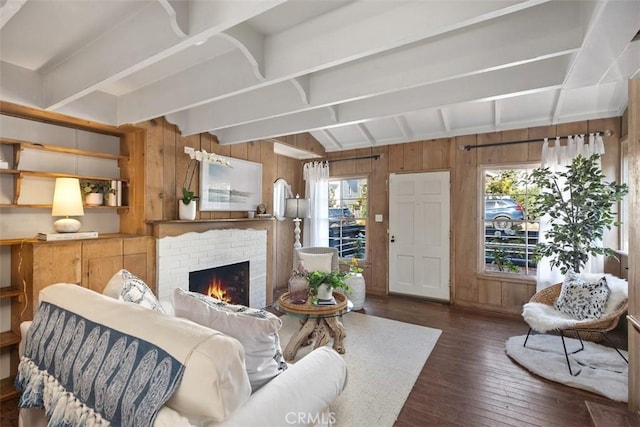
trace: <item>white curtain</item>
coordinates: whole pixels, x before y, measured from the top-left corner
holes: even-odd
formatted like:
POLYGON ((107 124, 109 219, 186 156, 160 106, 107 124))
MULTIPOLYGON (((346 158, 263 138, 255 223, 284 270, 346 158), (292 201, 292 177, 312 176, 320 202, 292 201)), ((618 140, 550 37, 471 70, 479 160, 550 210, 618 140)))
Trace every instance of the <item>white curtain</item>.
MULTIPOLYGON (((571 165, 572 160, 580 154, 584 157, 588 157, 595 153, 604 154, 604 143, 600 134, 590 134, 588 140, 588 144, 585 144, 584 135, 568 136, 566 145, 561 145, 560 138, 557 137, 553 146, 550 146, 547 138, 545 138, 542 150, 541 163, 541 167, 549 167, 552 172, 562 171, 566 166, 571 165)), ((551 269, 549 258, 544 258, 538 263, 537 270, 537 291, 562 281, 564 277, 557 268, 551 269)), ((596 273, 603 272, 604 268, 604 256, 598 256, 596 257, 591 257, 585 266, 583 272, 588 273, 596 273)), ((539 241, 542 242, 546 241, 546 232, 550 230, 550 215, 545 215, 540 219, 539 236, 539 241)))
POLYGON ((329 168, 328 162, 311 162, 304 165, 303 172, 303 176, 306 183, 306 189, 305 196, 309 201, 309 218, 304 219, 303 238, 303 246, 308 247, 312 247, 316 246, 325 247, 329 247, 328 233, 329 229, 328 212, 328 190, 329 168))

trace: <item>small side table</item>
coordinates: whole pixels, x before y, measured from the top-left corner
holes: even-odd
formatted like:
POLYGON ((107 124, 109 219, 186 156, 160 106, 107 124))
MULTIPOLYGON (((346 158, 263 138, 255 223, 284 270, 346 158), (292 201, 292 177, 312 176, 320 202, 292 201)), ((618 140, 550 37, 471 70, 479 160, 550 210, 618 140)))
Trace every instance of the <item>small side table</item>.
POLYGON ((295 304, 291 302, 288 292, 282 294, 274 306, 280 312, 300 319, 301 326, 297 333, 291 337, 284 351, 284 357, 287 362, 294 359, 300 347, 312 344, 315 338, 314 349, 327 344, 330 338, 333 338, 333 347, 340 355, 345 353, 343 341, 346 336, 346 331, 341 321, 341 316, 353 309, 353 305, 344 294, 334 293, 336 305, 314 305, 310 300, 303 304, 295 304))

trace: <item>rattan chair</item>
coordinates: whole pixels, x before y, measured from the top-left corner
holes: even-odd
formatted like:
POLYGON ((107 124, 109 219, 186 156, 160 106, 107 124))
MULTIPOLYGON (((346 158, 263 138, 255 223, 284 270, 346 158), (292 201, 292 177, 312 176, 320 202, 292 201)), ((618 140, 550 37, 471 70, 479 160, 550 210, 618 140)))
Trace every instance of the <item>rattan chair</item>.
MULTIPOLYGON (((565 335, 574 334, 580 340, 581 348, 571 353, 572 354, 584 350, 583 339, 591 339, 602 336, 618 353, 628 364, 628 361, 608 337, 606 332, 613 330, 617 325, 621 316, 627 311, 628 305, 628 299, 624 299, 613 311, 597 319, 591 321, 581 322, 565 328, 557 330, 561 337, 565 356, 570 374, 574 376, 570 364, 565 342, 565 335)), ((558 298, 562 287, 561 283, 546 288, 533 295, 529 301, 531 303, 540 303, 552 306, 558 298)), ((533 329, 531 326, 523 345, 525 346, 533 329)))

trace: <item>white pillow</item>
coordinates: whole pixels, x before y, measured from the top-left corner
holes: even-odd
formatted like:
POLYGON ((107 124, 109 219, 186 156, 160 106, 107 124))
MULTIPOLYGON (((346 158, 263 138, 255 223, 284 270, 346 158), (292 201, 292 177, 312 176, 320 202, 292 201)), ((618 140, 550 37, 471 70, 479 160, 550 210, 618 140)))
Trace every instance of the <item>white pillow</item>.
POLYGON ((299 251, 298 254, 299 258, 303 260, 303 263, 306 271, 310 272, 314 271, 327 272, 332 272, 332 260, 333 254, 329 253, 319 254, 307 253, 299 251))
POLYGON ((118 300, 125 280, 122 274, 128 270, 122 269, 114 274, 108 282, 104 289, 103 288, 102 294, 110 297, 118 300))
POLYGON ((602 274, 597 282, 591 282, 584 279, 574 272, 568 272, 564 279, 559 297, 555 303, 555 308, 564 313, 578 320, 597 319, 603 315, 605 306, 611 292, 607 284, 606 278, 602 274))
POLYGON ((125 269, 121 269, 111 278, 106 286, 103 290, 103 295, 118 299, 122 301, 131 302, 135 303, 147 308, 164 313, 165 311, 154 294, 143 280, 132 274, 125 269))
POLYGON ((243 345, 245 352, 245 364, 253 393, 276 376, 288 368, 283 357, 278 334, 283 322, 275 315, 264 310, 229 304, 206 295, 177 288, 174 292, 174 308, 176 316, 186 318, 201 325, 214 329, 235 338, 243 345))

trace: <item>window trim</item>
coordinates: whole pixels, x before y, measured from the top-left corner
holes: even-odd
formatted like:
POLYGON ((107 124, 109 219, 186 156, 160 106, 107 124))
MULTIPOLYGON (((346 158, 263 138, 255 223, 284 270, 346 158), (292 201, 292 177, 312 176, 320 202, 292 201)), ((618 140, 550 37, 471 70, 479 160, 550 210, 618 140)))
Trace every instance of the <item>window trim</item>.
MULTIPOLYGON (((329 176, 327 186, 332 181, 340 181, 356 179, 362 179, 366 180, 367 190, 366 201, 367 213, 366 217, 360 217, 360 219, 364 219, 365 223, 365 247, 364 256, 361 258, 355 258, 359 261, 361 261, 364 263, 368 263, 369 241, 370 210, 370 200, 369 196, 370 192, 370 185, 371 179, 370 174, 366 173, 362 174, 344 175, 333 176, 329 176)), ((351 258, 346 258, 339 257, 340 262, 351 258)), ((329 233, 329 230, 326 231, 329 233)))
POLYGON ((486 269, 485 252, 485 230, 484 209, 485 183, 484 178, 486 170, 497 169, 534 169, 541 166, 540 161, 529 161, 525 162, 493 163, 482 164, 478 166, 477 182, 478 193, 477 200, 477 229, 478 233, 477 246, 477 273, 479 277, 490 278, 503 278, 511 280, 509 281, 519 280, 523 282, 536 282, 536 274, 517 273, 505 271, 490 271, 486 269))

